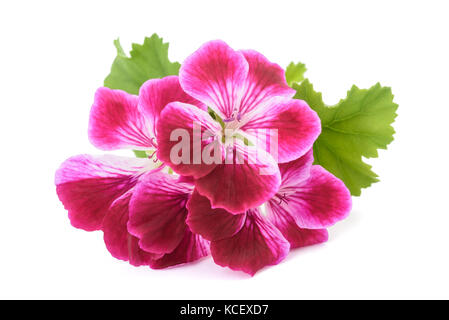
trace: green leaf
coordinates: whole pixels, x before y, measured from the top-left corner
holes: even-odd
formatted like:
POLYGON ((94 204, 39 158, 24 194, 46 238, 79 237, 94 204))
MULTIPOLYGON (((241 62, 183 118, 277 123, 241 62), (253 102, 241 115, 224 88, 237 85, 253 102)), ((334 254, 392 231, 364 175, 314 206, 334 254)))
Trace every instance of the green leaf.
POLYGON ((305 100, 320 117, 323 131, 316 141, 313 147, 315 163, 322 166, 339 178, 346 184, 352 195, 359 196, 362 188, 365 188, 378 181, 378 176, 371 169, 372 167, 363 161, 362 157, 369 158, 378 157, 378 149, 386 149, 388 144, 393 141, 394 130, 391 125, 396 117, 396 112, 398 105, 393 102, 393 95, 390 88, 382 86, 378 83, 369 89, 360 89, 354 85, 348 92, 346 98, 341 100, 337 105, 331 107, 324 104, 321 93, 315 91, 312 84, 307 79, 298 84, 294 82, 293 87, 297 92, 295 98, 305 100))
MULTIPOLYGON (((113 89, 120 89, 132 94, 138 94, 141 85, 149 79, 160 78, 171 75, 178 75, 180 64, 176 62, 170 62, 168 58, 168 43, 163 43, 163 39, 157 36, 157 34, 153 34, 150 38, 145 37, 143 45, 136 44, 132 44, 132 49, 128 58, 120 43, 119 39, 114 40, 114 45, 117 51, 117 56, 112 64, 111 71, 104 81, 104 86, 113 89)), ((147 158, 148 154, 144 151, 132 150, 137 158, 147 158)))
POLYGON ((294 83, 298 83, 304 80, 304 74, 307 70, 305 64, 300 63, 300 62, 296 64, 292 62, 287 66, 285 74, 286 78, 286 80, 289 86, 290 86, 294 83))
POLYGON ((132 49, 128 58, 120 44, 119 39, 115 40, 114 44, 117 50, 117 56, 112 64, 111 71, 104 81, 104 86, 113 89, 120 89, 132 94, 138 94, 140 86, 149 79, 160 78, 171 75, 178 75, 180 64, 176 62, 170 62, 168 58, 168 50, 169 44, 163 42, 163 39, 154 34, 150 38, 145 37, 143 45, 137 44, 132 44, 132 49))

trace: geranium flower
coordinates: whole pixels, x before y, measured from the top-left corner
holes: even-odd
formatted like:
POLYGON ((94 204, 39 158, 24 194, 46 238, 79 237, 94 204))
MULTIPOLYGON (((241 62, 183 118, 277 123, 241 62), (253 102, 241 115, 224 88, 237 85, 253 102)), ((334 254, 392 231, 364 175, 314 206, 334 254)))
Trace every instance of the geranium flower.
POLYGON ((89 139, 98 148, 104 150, 128 149, 145 151, 148 157, 144 159, 128 158, 109 155, 100 156, 80 155, 66 160, 57 171, 55 179, 58 195, 67 210, 73 226, 89 231, 103 230, 106 247, 114 257, 128 261, 133 265, 147 265, 153 268, 162 268, 196 260, 209 254, 210 249, 217 264, 253 274, 266 265, 279 263, 291 248, 327 241, 327 228, 347 215, 351 205, 350 195, 343 183, 319 166, 313 166, 312 145, 320 132, 320 120, 304 101, 292 99, 294 91, 287 86, 283 70, 255 51, 235 51, 221 41, 212 41, 204 45, 184 62, 179 75, 148 81, 141 87, 138 97, 121 91, 104 88, 97 89, 89 120, 89 139), (179 155, 176 130, 187 132, 187 161, 175 162, 179 155), (165 164, 169 165, 177 174, 164 173, 165 164), (278 147, 274 155, 271 149, 273 144, 278 147), (210 156, 205 162, 203 155, 210 156))
POLYGON ((291 161, 301 156, 310 149, 321 130, 319 117, 304 101, 292 99, 295 92, 286 83, 284 70, 277 65, 270 62, 262 55, 255 51, 235 51, 222 41, 212 41, 205 44, 183 62, 180 71, 179 80, 183 90, 206 105, 214 112, 213 117, 207 112, 189 104, 178 102, 171 103, 164 108, 157 126, 158 157, 181 175, 189 175, 194 177, 197 192, 207 197, 215 208, 223 208, 234 213, 242 212, 263 203, 276 193, 280 184, 280 176, 277 164, 291 161), (195 124, 200 124, 202 137, 206 136, 199 147, 201 155, 210 147, 214 156, 218 154, 219 161, 209 163, 195 159, 199 155, 194 153, 188 160, 180 163, 173 161, 171 153, 178 142, 171 139, 174 129, 184 129, 190 134, 190 150, 194 149, 195 124), (277 160, 270 154, 269 145, 277 133, 277 160), (242 163, 226 163, 225 159, 233 159, 240 156, 242 163), (261 175, 261 170, 270 173, 261 175), (250 143, 244 143, 246 138, 250 143))
POLYGON ((277 264, 285 258, 291 248, 301 247, 327 241, 328 235, 326 228, 345 218, 351 209, 351 199, 350 194, 343 182, 325 170, 321 166, 313 165, 313 154, 311 150, 304 156, 291 162, 278 165, 283 179, 281 185, 274 196, 265 205, 265 212, 260 208, 253 208, 239 214, 233 214, 223 209, 212 208, 210 200, 195 190, 187 205, 189 212, 187 219, 187 223, 192 231, 211 241, 211 253, 215 262, 219 265, 242 271, 252 275, 265 266, 277 264))
MULTIPOLYGON (((185 205, 193 189, 193 185, 191 181, 162 172, 162 167, 156 168, 153 160, 121 157, 110 155, 101 156, 79 155, 66 160, 56 172, 55 182, 58 196, 68 211, 70 220, 73 226, 88 231, 103 230, 106 247, 114 257, 127 261, 134 265, 148 265, 153 268, 160 268, 196 260, 208 254, 208 243, 199 236, 192 233, 186 226, 184 221, 187 214, 185 205), (154 198, 146 196, 144 190, 151 190, 154 196, 163 194, 165 207, 161 206, 150 213, 155 217, 159 217, 159 222, 133 230, 138 236, 147 229, 152 230, 157 227, 160 238, 154 239, 154 244, 149 247, 147 238, 141 240, 128 231, 130 205, 138 208, 146 205, 146 201, 155 201, 154 198), (163 237, 170 235, 170 243, 165 245, 163 237), (169 231, 170 227, 182 223, 176 227, 176 232, 169 231), (170 215, 166 215, 166 208, 170 208, 170 215)), ((160 112, 168 102, 180 101, 205 109, 204 105, 186 94, 179 85, 178 77, 173 76, 158 80, 149 80, 141 87, 139 97, 121 91, 102 88, 97 90, 91 111, 89 126, 89 139, 97 147, 104 150, 112 150, 123 148, 151 151, 156 147, 157 124, 160 112)))

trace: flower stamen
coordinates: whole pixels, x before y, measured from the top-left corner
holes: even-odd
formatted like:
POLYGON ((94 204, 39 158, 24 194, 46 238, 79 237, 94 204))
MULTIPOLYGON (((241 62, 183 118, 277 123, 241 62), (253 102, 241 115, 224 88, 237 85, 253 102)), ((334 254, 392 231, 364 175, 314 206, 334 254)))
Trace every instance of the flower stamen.
POLYGON ((288 204, 288 201, 285 193, 281 194, 283 195, 277 195, 278 199, 279 197, 279 203, 277 204, 281 205, 284 201, 285 204, 288 204))

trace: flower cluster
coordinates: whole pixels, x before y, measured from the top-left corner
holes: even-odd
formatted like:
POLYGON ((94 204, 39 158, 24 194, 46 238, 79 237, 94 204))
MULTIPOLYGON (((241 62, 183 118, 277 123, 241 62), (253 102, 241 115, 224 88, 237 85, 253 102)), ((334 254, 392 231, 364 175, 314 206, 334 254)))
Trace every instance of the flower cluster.
POLYGON ((149 80, 142 85, 138 97, 122 91, 103 88, 97 90, 90 115, 89 138, 93 145, 102 150, 132 149, 144 151, 148 158, 129 158, 110 155, 99 156, 79 155, 66 160, 57 171, 55 180, 58 195, 68 212, 72 225, 87 231, 102 230, 106 246, 112 255, 136 266, 147 265, 156 269, 191 262, 211 254, 216 264, 252 274, 265 266, 277 264, 285 258, 290 249, 325 242, 328 237, 327 228, 347 216, 351 207, 350 193, 342 182, 321 167, 313 164, 312 145, 321 132, 320 118, 304 101, 292 98, 295 92, 286 83, 284 70, 255 51, 235 51, 222 41, 212 41, 203 45, 182 63, 179 75, 149 80))

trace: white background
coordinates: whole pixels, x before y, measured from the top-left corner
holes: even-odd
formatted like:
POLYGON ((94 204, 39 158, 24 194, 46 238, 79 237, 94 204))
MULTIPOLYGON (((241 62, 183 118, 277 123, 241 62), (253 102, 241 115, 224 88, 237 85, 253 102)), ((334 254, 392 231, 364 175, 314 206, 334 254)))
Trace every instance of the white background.
POLYGON ((1 192, 0 249, 0 298, 81 298, 214 299, 384 298, 449 298, 448 181, 449 53, 448 38, 449 25, 447 1, 242 1, 2 1, 0 5, 0 79, 1 131, 0 184, 1 192), (66 212, 57 198, 53 181, 55 169, 69 156, 82 153, 102 153, 88 144, 87 133, 88 114, 96 88, 101 86, 115 56, 112 41, 119 36, 126 51, 133 42, 141 42, 154 31, 170 42, 169 58, 181 62, 205 41, 221 38, 237 49, 253 48, 284 67, 291 61, 303 61, 309 69, 307 75, 329 104, 337 102, 353 84, 366 89, 380 80, 382 85, 391 86, 399 105, 395 141, 376 159, 369 160, 382 180, 354 199, 351 216, 331 229, 329 243, 292 252, 286 260, 277 266, 265 269, 252 277, 213 265, 211 257, 189 266, 158 271, 144 267, 136 268, 113 258, 104 247, 101 232, 88 233, 71 227, 66 212))

